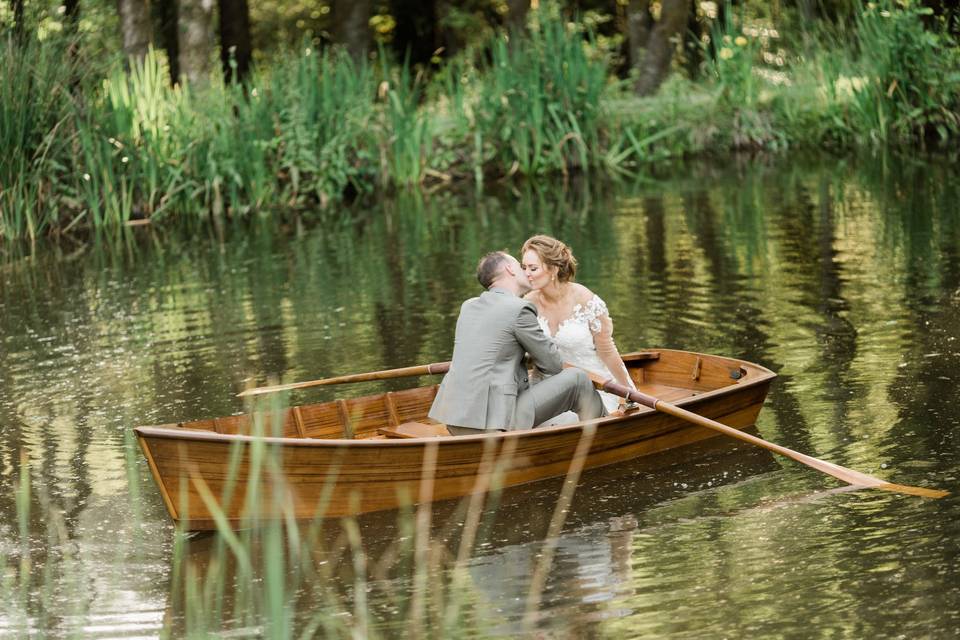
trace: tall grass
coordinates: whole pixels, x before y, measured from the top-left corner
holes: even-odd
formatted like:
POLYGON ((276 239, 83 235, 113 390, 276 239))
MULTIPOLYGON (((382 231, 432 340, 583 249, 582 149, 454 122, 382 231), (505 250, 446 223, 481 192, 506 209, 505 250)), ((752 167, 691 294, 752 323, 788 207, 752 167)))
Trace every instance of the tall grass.
MULTIPOLYGON (((0 548, 0 565, 5 569, 0 584, 0 599, 3 603, 0 631, 13 637, 44 637, 53 634, 65 618, 84 621, 87 614, 85 598, 69 598, 87 588, 86 579, 67 530, 62 511, 49 497, 45 485, 32 478, 28 455, 25 450, 20 453, 19 476, 11 488, 16 511, 16 525, 11 527, 5 522, 0 530, 10 538, 0 548), (36 513, 36 505, 42 513, 36 513)), ((78 627, 68 633, 56 632, 63 637, 82 637, 82 629, 78 627)))
POLYGON ((398 67, 389 64, 385 52, 381 47, 379 56, 383 62, 378 70, 380 77, 376 95, 382 106, 378 111, 378 134, 370 140, 372 147, 378 149, 382 185, 415 185, 423 182, 428 166, 432 145, 432 119, 421 106, 425 84, 422 74, 413 74, 408 63, 398 67))
MULTIPOLYGON (((21 66, 0 71, 0 82, 12 86, 22 83, 23 74, 41 74, 56 90, 43 89, 49 104, 27 96, 9 106, 9 122, 32 108, 47 119, 30 124, 29 133, 43 136, 55 130, 49 121, 62 114, 57 157, 43 165, 26 154, 15 155, 4 169, 5 176, 25 176, 3 192, 0 235, 11 239, 75 227, 108 228, 148 219, 156 221, 169 217, 241 218, 290 210, 329 210, 331 203, 376 189, 417 185, 432 177, 468 172, 480 183, 485 174, 536 174, 592 165, 591 151, 599 144, 600 101, 608 72, 604 61, 588 57, 583 36, 555 18, 547 21, 528 38, 493 40, 494 61, 472 70, 473 85, 457 91, 445 114, 454 113, 461 124, 453 144, 465 143, 466 150, 435 157, 434 151, 449 142, 441 108, 426 102, 428 80, 405 64, 393 64, 382 52, 377 66, 357 65, 342 55, 305 49, 269 68, 258 69, 246 88, 227 86, 214 77, 202 92, 188 86, 168 87, 163 56, 154 51, 127 71, 118 68, 98 86, 85 86, 76 101, 65 98, 67 79, 57 75, 41 49, 18 52, 21 66), (51 185, 47 194, 32 185, 51 185)), ((8 147, 21 148, 13 138, 28 128, 22 126, 1 139, 8 147)))
MULTIPOLYGON (((461 632, 461 613, 476 596, 469 581, 463 579, 483 517, 492 518, 492 511, 483 509, 484 501, 501 487, 504 472, 512 465, 513 448, 508 446, 496 457, 488 446, 482 465, 486 472, 458 513, 466 515, 457 558, 447 559, 432 538, 434 527, 430 497, 433 492, 437 447, 425 448, 418 507, 398 511, 398 537, 388 544, 379 558, 370 554, 356 518, 304 523, 291 521, 292 505, 287 486, 272 481, 273 493, 270 497, 257 493, 268 474, 275 480, 283 451, 255 440, 250 451, 248 465, 251 470, 245 492, 250 519, 236 534, 227 524, 219 507, 223 498, 210 495, 208 505, 218 518, 217 537, 212 556, 204 558, 205 570, 186 568, 181 574, 185 580, 182 586, 185 628, 177 631, 189 635, 223 628, 225 621, 260 630, 260 635, 272 638, 308 637, 321 628, 325 637, 377 638, 385 634, 375 627, 378 617, 367 595, 378 588, 372 583, 389 573, 407 577, 406 588, 391 592, 391 601, 404 629, 416 637, 444 637, 461 632), (328 547, 333 536, 324 528, 337 527, 344 555, 339 569, 336 550, 328 547), (217 599, 208 594, 223 595, 228 592, 234 604, 233 611, 217 609, 217 599), (269 504, 274 517, 265 523, 259 520, 263 504, 269 504), (344 592, 335 587, 336 573, 346 574, 344 592), (199 608, 190 597, 191 591, 204 597, 199 608)), ((559 499, 551 535, 558 536, 592 437, 592 426, 586 432, 559 499)), ((283 421, 275 400, 273 412, 259 413, 253 427, 255 434, 271 433, 283 421)), ((331 481, 324 496, 328 499, 334 485, 331 481)), ((322 497, 317 509, 322 512, 326 500, 322 497)))
POLYGON ((68 88, 72 77, 71 64, 63 64, 64 47, 56 44, 44 45, 31 41, 21 44, 11 35, 0 37, 0 113, 0 238, 24 237, 33 239, 58 222, 57 184, 50 178, 66 160, 61 140, 70 113, 68 88))
POLYGON ((591 164, 590 150, 598 150, 600 101, 609 71, 604 60, 588 57, 583 36, 560 19, 547 19, 531 30, 529 38, 497 38, 491 44, 491 62, 481 77, 480 95, 474 108, 477 115, 477 125, 485 134, 483 139, 499 162, 499 170, 509 172, 518 171, 525 175, 541 174, 550 171, 566 171, 568 167, 588 168, 591 164))
POLYGON ((105 84, 104 95, 89 117, 78 121, 77 135, 86 165, 79 188, 95 225, 125 223, 135 212, 138 217, 157 217, 169 214, 243 218, 279 206, 292 207, 322 205, 339 198, 349 183, 359 184, 356 158, 362 156, 369 110, 356 109, 373 95, 373 78, 367 69, 356 69, 347 58, 320 55, 308 49, 268 74, 255 74, 249 89, 215 83, 210 89, 194 92, 188 87, 168 87, 163 59, 154 51, 130 72, 116 72, 105 84))
POLYGON ((376 159, 369 146, 376 86, 372 70, 365 65, 357 67, 347 56, 323 54, 305 47, 296 59, 283 63, 273 74, 257 73, 251 100, 251 116, 264 128, 262 141, 274 156, 282 183, 280 203, 288 206, 316 202, 323 205, 340 199, 349 185, 359 191, 365 190, 376 159))
POLYGON ((854 112, 863 129, 875 141, 921 139, 937 137, 942 141, 955 137, 960 129, 960 51, 945 31, 931 31, 922 21, 934 12, 917 2, 895 2, 891 0, 882 0, 868 5, 858 14, 857 25, 858 65, 863 73, 862 87, 854 92, 854 112))
POLYGON ((839 33, 823 29, 819 35, 820 47, 812 56, 790 66, 791 85, 780 91, 771 109, 788 138, 795 140, 809 139, 824 144, 847 146, 854 144, 880 145, 903 144, 915 145, 944 144, 956 139, 960 130, 960 45, 943 25, 929 22, 930 11, 917 2, 882 0, 861 5, 856 12, 852 33, 839 33))

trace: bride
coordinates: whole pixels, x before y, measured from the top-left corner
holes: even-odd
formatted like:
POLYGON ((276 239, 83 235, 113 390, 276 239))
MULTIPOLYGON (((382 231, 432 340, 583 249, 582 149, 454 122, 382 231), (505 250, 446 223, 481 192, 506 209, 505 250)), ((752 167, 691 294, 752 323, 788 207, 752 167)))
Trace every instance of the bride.
MULTIPOLYGON (((586 287, 573 281, 577 263, 570 249, 561 241, 547 235, 535 235, 528 239, 521 249, 522 267, 530 282, 531 290, 525 297, 537 307, 539 323, 545 334, 557 343, 561 357, 565 361, 615 381, 632 389, 636 388, 629 375, 613 340, 613 325, 605 302, 586 287)), ((599 392, 608 414, 623 407, 623 399, 605 392, 599 392)))

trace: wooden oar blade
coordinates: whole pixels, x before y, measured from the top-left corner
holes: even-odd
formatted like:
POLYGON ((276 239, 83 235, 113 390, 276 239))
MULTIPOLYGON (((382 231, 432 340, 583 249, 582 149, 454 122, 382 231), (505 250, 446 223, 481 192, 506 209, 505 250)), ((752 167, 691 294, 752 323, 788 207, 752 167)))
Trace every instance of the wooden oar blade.
POLYGON ((949 495, 948 491, 891 483, 867 474, 781 447, 777 444, 778 449, 771 449, 849 484, 858 487, 871 488, 935 499, 949 495))
POLYGON ((950 493, 942 490, 889 483, 879 478, 798 452, 736 429, 641 392, 629 389, 610 380, 600 382, 598 377, 592 375, 591 379, 596 387, 617 395, 631 399, 662 412, 678 417, 694 424, 714 430, 785 456, 856 487, 873 488, 934 499, 946 496, 950 493))
POLYGON ((247 389, 236 394, 236 397, 245 397, 266 394, 289 390, 292 388, 288 385, 274 385, 247 389))
POLYGON ((885 483, 878 485, 870 487, 884 490, 934 499, 938 499, 949 495, 949 491, 914 486, 889 483, 885 483))

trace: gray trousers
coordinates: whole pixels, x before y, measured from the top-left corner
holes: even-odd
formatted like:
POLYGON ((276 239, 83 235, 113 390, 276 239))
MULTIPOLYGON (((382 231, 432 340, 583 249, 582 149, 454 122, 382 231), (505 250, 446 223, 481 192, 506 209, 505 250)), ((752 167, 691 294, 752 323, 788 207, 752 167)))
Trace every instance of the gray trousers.
POLYGON ((541 424, 558 415, 567 411, 574 411, 582 422, 605 415, 602 401, 585 371, 577 368, 567 368, 557 374, 549 377, 533 385, 518 397, 516 414, 518 419, 517 429, 530 428, 541 424))
MULTIPOLYGON (((602 401, 585 372, 580 369, 568 368, 555 375, 549 377, 533 385, 519 395, 517 401, 515 430, 528 429, 541 424, 560 414, 569 411, 575 412, 581 420, 588 420, 606 415, 602 401)), ((447 425, 452 435, 473 435, 487 432, 483 429, 447 425)))

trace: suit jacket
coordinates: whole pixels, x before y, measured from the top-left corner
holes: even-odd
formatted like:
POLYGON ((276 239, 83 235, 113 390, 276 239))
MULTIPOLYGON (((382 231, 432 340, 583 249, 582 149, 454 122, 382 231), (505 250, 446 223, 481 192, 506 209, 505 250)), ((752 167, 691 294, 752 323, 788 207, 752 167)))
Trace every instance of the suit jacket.
POLYGON ((463 303, 457 323, 451 367, 442 382, 429 414, 431 418, 449 425, 482 429, 506 429, 519 426, 532 427, 534 416, 517 415, 517 397, 529 389, 528 373, 525 363, 525 354, 529 353, 538 369, 547 375, 557 374, 563 368, 557 347, 541 330, 534 305, 504 289, 492 288, 478 296, 463 303))

